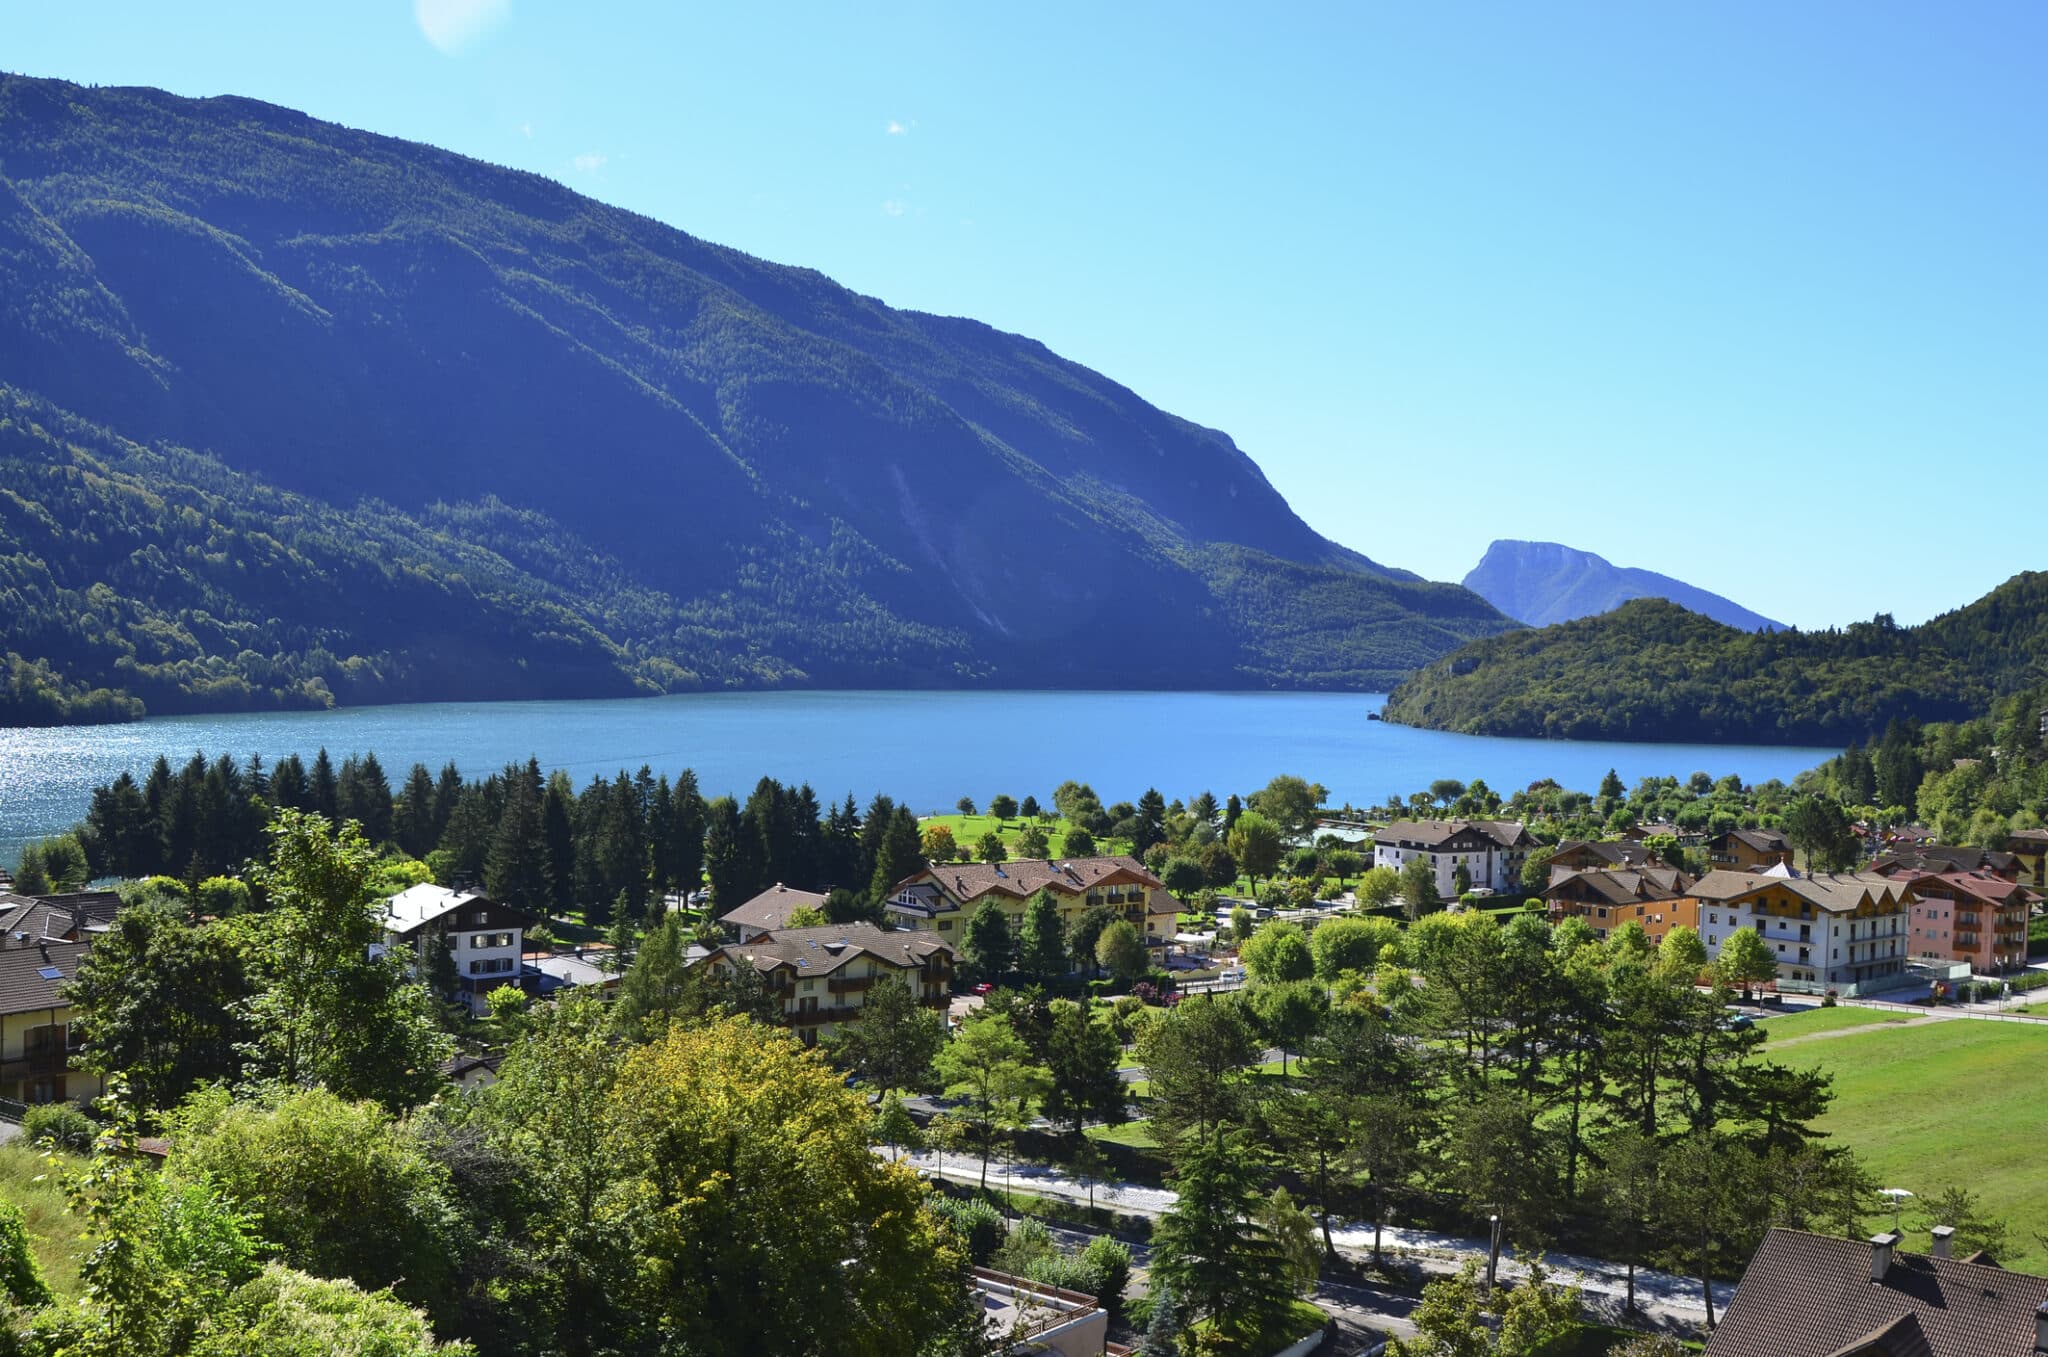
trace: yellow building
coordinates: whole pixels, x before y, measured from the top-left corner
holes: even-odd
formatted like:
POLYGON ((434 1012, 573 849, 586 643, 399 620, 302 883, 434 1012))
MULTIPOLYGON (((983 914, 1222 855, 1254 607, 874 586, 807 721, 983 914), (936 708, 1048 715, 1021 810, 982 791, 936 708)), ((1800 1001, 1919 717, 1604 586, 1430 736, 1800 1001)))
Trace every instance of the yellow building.
POLYGON ((2037 890, 2048 889, 2048 829, 2031 829, 2014 833, 2006 843, 2005 850, 2017 859, 2021 881, 2037 890))
POLYGON ((935 1007, 947 1003, 953 968, 953 946, 933 936, 903 931, 886 931, 864 923, 781 930, 715 949, 698 964, 723 971, 749 964, 758 972, 784 1020, 808 1046, 842 1022, 857 1019, 875 982, 891 974, 902 978, 920 1002, 935 1007))
POLYGON ((96 935, 104 932, 120 905, 112 892, 84 892, 50 897, 26 897, 0 891, 0 1099, 29 1104, 91 1100, 103 1090, 101 1077, 78 1067, 81 1048, 64 992, 96 935))
POLYGON ((100 1078, 75 1067, 81 1051, 63 988, 73 977, 90 944, 82 942, 19 940, 10 932, 0 947, 0 1098, 30 1104, 88 1100, 100 1093, 100 1078))
POLYGON ((1106 906, 1117 910, 1136 927, 1148 946, 1165 946, 1177 933, 1177 917, 1184 907, 1137 859, 1122 855, 1058 860, 1021 859, 997 864, 970 863, 934 864, 900 882, 885 905, 892 922, 900 929, 936 935, 957 944, 969 920, 984 901, 993 900, 1006 911, 1013 934, 1021 928, 1030 900, 1042 890, 1054 900, 1063 926, 1069 928, 1090 909, 1106 906))

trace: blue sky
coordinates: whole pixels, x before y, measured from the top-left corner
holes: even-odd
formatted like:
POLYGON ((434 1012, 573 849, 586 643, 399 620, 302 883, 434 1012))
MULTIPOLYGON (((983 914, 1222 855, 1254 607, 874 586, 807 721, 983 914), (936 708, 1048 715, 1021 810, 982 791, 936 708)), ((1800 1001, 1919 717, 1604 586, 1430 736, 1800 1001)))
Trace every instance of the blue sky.
POLYGON ((1823 626, 1889 610, 1908 622, 1963 603, 2021 569, 2048 567, 2041 527, 2048 486, 2048 8, 2035 3, 1610 5, 702 5, 473 0, 30 4, 0 0, 0 68, 81 80, 245 95, 557 177, 577 189, 772 260, 808 265, 892 304, 977 318, 1039 338, 1175 412, 1230 432, 1314 527, 1383 561, 1455 580, 1496 536, 1557 540, 1674 574, 1796 625, 1823 626))

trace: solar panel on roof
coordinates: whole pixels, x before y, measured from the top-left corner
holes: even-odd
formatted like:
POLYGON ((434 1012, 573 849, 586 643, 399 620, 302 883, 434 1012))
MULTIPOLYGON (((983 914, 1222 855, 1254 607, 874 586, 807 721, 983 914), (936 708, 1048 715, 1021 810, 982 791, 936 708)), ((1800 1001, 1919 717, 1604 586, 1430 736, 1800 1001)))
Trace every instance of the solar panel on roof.
POLYGON ((39 976, 46 980, 59 980, 64 978, 63 972, 57 966, 43 966, 38 969, 39 976))

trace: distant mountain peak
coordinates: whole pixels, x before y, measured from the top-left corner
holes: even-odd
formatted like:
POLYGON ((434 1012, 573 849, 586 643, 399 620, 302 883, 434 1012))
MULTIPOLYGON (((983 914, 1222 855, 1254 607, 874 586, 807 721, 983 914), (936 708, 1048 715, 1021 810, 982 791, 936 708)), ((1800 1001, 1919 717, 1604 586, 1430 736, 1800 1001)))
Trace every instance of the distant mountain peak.
POLYGON ((1539 627, 1605 613, 1633 598, 1661 598, 1722 623, 1746 631, 1783 629, 1783 625, 1717 594, 1654 571, 1615 566, 1600 555, 1558 543, 1501 539, 1493 542, 1478 565, 1465 577, 1463 584, 1516 620, 1539 627))

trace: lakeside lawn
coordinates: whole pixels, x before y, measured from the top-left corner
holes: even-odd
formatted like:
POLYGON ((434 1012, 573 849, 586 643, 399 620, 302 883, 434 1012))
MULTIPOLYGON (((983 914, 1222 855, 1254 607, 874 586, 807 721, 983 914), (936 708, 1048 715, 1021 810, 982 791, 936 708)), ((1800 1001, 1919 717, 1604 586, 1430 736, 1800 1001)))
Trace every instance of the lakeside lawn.
MULTIPOLYGON (((1018 856, 1018 844, 1025 830, 1035 825, 1045 831, 1049 839, 1051 857, 1058 858, 1066 856, 1065 839, 1073 824, 1064 818, 1047 821, 1015 817, 1003 820, 985 813, 971 816, 949 813, 919 817, 920 832, 943 826, 949 829, 961 853, 972 859, 976 842, 986 833, 995 831, 1013 857, 1018 856)), ((1129 851, 1129 841, 1104 837, 1096 840, 1095 855, 1121 854, 1129 851)))
MULTIPOLYGON (((1969 1188, 2010 1229, 2008 1255, 1998 1261, 2023 1272, 2048 1273, 2048 1250, 2035 1233, 2048 1227, 2048 1174, 2040 1171, 2038 1139, 2041 1120, 2036 1074, 2048 1053, 2048 1026, 1960 1019, 1891 1030, 1872 1029, 1853 1036, 1802 1045, 1782 1053, 1784 1064, 1823 1069, 1834 1076, 1835 1102, 1817 1124, 1836 1143, 1856 1150, 1882 1186, 1906 1188, 1927 1199, 1952 1185, 1969 1188)), ((1909 1201, 1904 1220, 1910 1248, 1924 1251, 1926 1222, 1909 1201)))
POLYGON ((1869 1026, 1900 1025, 1910 1020, 1907 1016, 1882 1011, 1849 1007, 1815 1007, 1801 1012, 1769 1016, 1758 1023, 1774 1042, 1814 1033, 1869 1026))

